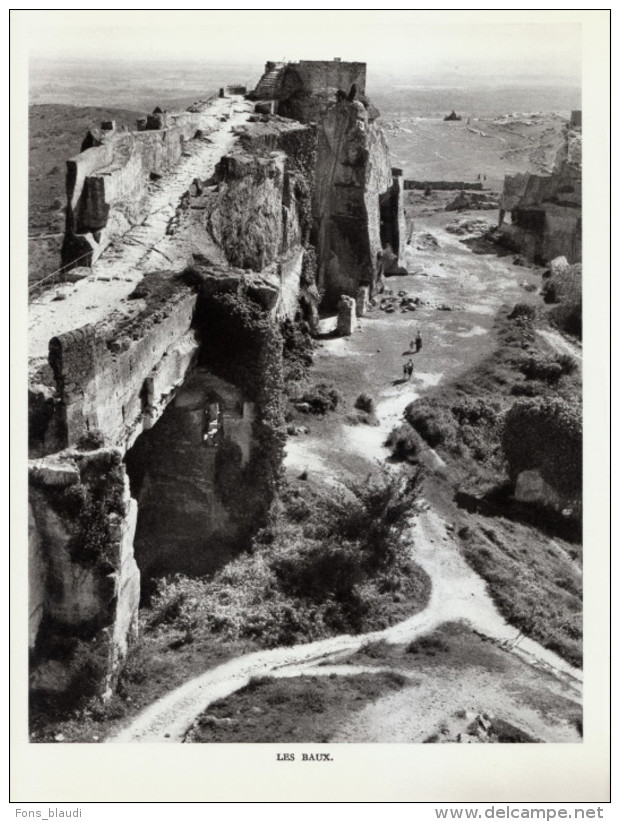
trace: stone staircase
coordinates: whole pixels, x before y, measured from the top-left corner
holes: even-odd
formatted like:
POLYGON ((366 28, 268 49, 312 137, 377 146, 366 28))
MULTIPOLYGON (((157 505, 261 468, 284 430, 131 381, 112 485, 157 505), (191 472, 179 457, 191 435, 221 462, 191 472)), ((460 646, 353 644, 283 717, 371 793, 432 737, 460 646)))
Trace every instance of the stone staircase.
POLYGON ((253 98, 259 100, 267 100, 276 99, 276 94, 282 73, 286 66, 285 62, 280 64, 276 64, 274 68, 267 72, 262 76, 253 93, 253 98))

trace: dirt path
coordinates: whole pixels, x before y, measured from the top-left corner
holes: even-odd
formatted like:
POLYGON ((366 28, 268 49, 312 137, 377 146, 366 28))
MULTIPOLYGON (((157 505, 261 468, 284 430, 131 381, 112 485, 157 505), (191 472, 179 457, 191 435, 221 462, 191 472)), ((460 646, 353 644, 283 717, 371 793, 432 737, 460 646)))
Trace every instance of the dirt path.
MULTIPOLYGON (((515 268, 509 259, 475 255, 444 228, 453 215, 432 215, 422 228, 433 233, 439 241, 439 250, 410 252, 410 265, 422 273, 389 281, 394 291, 404 289, 422 298, 427 305, 412 313, 385 315, 377 311, 361 322, 361 330, 350 338, 326 340, 316 359, 321 378, 342 380, 343 375, 355 374, 354 391, 370 390, 377 399, 378 426, 350 425, 340 421, 327 431, 295 438, 287 444, 286 466, 290 472, 307 469, 324 482, 335 484, 346 474, 352 457, 369 463, 386 458, 385 436, 398 423, 407 404, 443 379, 454 378, 488 356, 487 335, 500 304, 528 300, 523 278, 535 282, 536 273, 515 268), (422 328, 424 347, 416 357, 412 382, 401 382, 402 356, 415 328, 422 328), (437 310, 438 300, 453 310, 437 310)), ((210 703, 234 693, 256 676, 290 676, 319 672, 318 663, 341 662, 366 643, 381 640, 394 644, 411 642, 447 622, 464 619, 474 630, 499 642, 542 675, 551 674, 552 682, 572 700, 580 702, 582 672, 508 625, 495 608, 484 583, 466 563, 446 522, 429 508, 411 521, 409 537, 413 559, 431 576, 432 594, 426 610, 386 630, 355 636, 344 635, 312 643, 248 654, 200 675, 147 708, 126 728, 108 742, 181 741, 191 723, 210 703)), ((380 726, 391 710, 395 716, 411 713, 412 689, 378 702, 375 715, 365 713, 363 723, 341 731, 341 741, 419 741, 442 713, 460 700, 475 701, 476 694, 488 694, 487 702, 505 704, 508 715, 548 741, 574 741, 575 731, 557 732, 558 723, 546 723, 508 694, 491 696, 496 684, 491 673, 444 685, 441 681, 419 698, 415 711, 404 724, 406 740, 380 726), (413 726, 426 711, 428 720, 413 726)))
MULTIPOLYGON (((316 672, 316 666, 335 657, 340 662, 367 643, 382 640, 392 644, 406 643, 429 633, 443 623, 463 619, 474 629, 485 635, 504 642, 509 648, 518 636, 518 631, 507 624, 497 612, 480 579, 463 560, 442 519, 432 511, 427 511, 412 522, 411 534, 412 556, 430 574, 432 585, 432 595, 428 607, 422 612, 388 629, 355 636, 344 635, 316 642, 254 653, 237 658, 199 676, 159 700, 145 710, 124 730, 106 741, 113 742, 179 742, 197 715, 215 700, 221 699, 246 686, 253 676, 293 676, 316 672)), ((582 674, 557 656, 526 637, 510 649, 526 662, 555 675, 575 700, 580 698, 582 674)))

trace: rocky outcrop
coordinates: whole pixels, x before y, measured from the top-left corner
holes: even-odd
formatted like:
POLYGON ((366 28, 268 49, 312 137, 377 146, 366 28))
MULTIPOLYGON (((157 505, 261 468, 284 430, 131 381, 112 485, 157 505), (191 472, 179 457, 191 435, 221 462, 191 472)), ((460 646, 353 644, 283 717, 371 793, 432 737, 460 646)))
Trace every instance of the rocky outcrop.
POLYGON ((111 317, 108 322, 85 326, 50 339, 49 362, 54 376, 55 391, 48 403, 50 410, 48 418, 35 414, 31 424, 30 446, 34 455, 75 445, 85 438, 96 436, 105 444, 127 450, 143 430, 152 426, 161 414, 190 367, 198 349, 198 342, 191 324, 197 296, 173 274, 168 272, 149 279, 149 287, 135 294, 142 307, 130 320, 111 317))
POLYGON ((544 479, 538 469, 521 471, 518 476, 515 486, 514 497, 517 501, 531 504, 533 503, 551 507, 560 510, 562 507, 562 501, 560 496, 544 479))
POLYGON ((382 272, 382 253, 387 248, 397 260, 405 239, 400 181, 393 176, 384 135, 378 123, 370 118, 369 112, 360 101, 349 102, 335 102, 320 122, 314 204, 314 225, 319 264, 319 288, 324 291, 326 303, 336 303, 342 293, 354 297, 359 286, 368 286, 372 295, 378 289, 382 272))
POLYGON ((119 450, 101 449, 90 452, 66 451, 52 458, 34 461, 30 465, 29 543, 31 680, 33 690, 61 694, 68 698, 82 695, 111 693, 132 638, 137 630, 137 612, 140 594, 140 577, 133 552, 137 505, 130 497, 128 483, 122 467, 122 454, 119 450))
POLYGON ((550 175, 525 174, 506 176, 500 204, 500 229, 503 243, 542 264, 563 254, 570 263, 581 262, 582 216, 581 144, 581 129, 576 124, 581 118, 575 118, 566 127, 562 144, 557 154, 553 170, 550 175), (504 224, 505 215, 510 212, 511 224, 504 224))
POLYGON ((359 286, 367 286, 373 292, 380 289, 382 274, 402 273, 398 261, 403 252, 405 239, 402 172, 391 168, 387 146, 376 108, 365 98, 366 64, 335 61, 301 61, 297 63, 267 63, 265 73, 251 96, 257 100, 276 100, 278 113, 305 123, 317 122, 318 137, 313 196, 313 224, 312 239, 317 251, 318 265, 318 285, 327 304, 335 308, 342 293, 354 297, 359 286), (384 251, 390 263, 386 267, 384 251))

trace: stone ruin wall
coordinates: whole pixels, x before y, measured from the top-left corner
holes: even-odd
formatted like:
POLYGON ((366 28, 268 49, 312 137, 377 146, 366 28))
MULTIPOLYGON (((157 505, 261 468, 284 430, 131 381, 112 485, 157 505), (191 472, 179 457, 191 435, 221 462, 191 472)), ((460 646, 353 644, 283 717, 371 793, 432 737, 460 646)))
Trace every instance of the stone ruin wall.
POLYGON ((278 112, 305 122, 317 121, 318 138, 313 205, 313 237, 318 259, 318 284, 326 303, 335 308, 341 295, 355 297, 360 287, 368 287, 371 294, 381 289, 383 275, 399 271, 399 258, 403 255, 406 230, 403 203, 403 185, 401 171, 392 172, 387 145, 381 126, 378 112, 365 98, 366 76, 365 63, 335 61, 303 61, 285 64, 269 62, 253 94, 254 99, 274 101, 278 112))
POLYGON ((67 208, 65 234, 62 251, 62 266, 91 266, 115 238, 119 237, 132 226, 142 223, 148 216, 145 200, 152 177, 159 177, 176 165, 182 157, 184 144, 198 134, 207 135, 217 130, 221 124, 219 118, 209 114, 205 104, 199 110, 174 113, 160 112, 138 121, 136 132, 118 131, 112 123, 104 124, 112 128, 92 130, 84 142, 84 151, 67 161, 67 208))
POLYGON ((580 262, 582 257, 582 199, 581 112, 573 112, 570 123, 566 127, 563 143, 557 153, 553 170, 550 175, 524 173, 506 176, 500 203, 500 226, 505 242, 531 259, 543 263, 547 262, 559 256, 564 256, 570 264, 580 262), (510 215, 510 223, 503 223, 506 214, 510 215))

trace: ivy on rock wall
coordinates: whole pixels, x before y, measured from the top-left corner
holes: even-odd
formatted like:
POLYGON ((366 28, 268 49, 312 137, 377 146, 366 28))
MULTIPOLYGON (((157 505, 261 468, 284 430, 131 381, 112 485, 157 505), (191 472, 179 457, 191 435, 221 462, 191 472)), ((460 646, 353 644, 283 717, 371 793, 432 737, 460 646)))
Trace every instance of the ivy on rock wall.
POLYGON ((216 474, 218 489, 225 504, 246 527, 248 534, 263 522, 280 483, 285 438, 284 416, 283 340, 278 326, 263 309, 242 290, 237 293, 228 293, 204 297, 199 304, 199 322, 203 340, 202 359, 209 369, 241 389, 249 400, 255 403, 254 442, 248 463, 242 467, 238 446, 228 438, 219 446, 216 458, 216 474))

